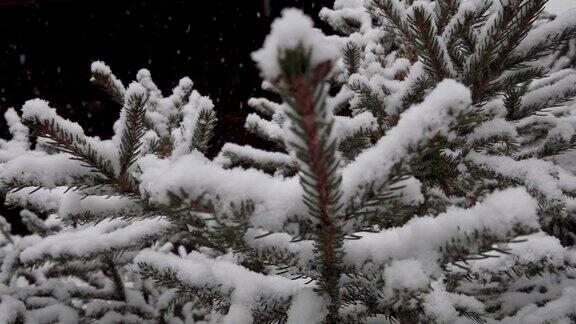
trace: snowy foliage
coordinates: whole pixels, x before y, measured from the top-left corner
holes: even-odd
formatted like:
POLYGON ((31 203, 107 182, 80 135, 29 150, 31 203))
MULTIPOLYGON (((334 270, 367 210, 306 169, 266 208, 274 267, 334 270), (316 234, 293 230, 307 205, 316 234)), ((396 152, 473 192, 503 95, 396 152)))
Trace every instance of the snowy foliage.
POLYGON ((274 23, 262 49, 252 54, 267 88, 282 98, 280 102, 254 97, 248 103, 257 111, 246 118, 246 129, 272 142, 274 150, 226 143, 214 159, 206 156, 216 119, 213 101, 194 90, 192 80, 183 78, 169 96, 163 96, 146 69, 127 88, 102 61, 92 64, 93 82, 102 87, 121 107, 111 140, 87 136, 80 125, 62 118, 46 101, 35 99, 24 104, 21 117, 12 109, 6 115, 13 139, 0 141, 0 178, 6 204, 22 207, 21 218, 33 234, 21 236, 11 234, 8 222, 1 220, 0 322, 205 323, 355 323, 359 322, 514 323, 572 322, 576 320, 576 173, 567 161, 576 143, 575 95, 576 71, 571 60, 576 32, 575 10, 556 17, 542 12, 546 0, 462 1, 338 0, 319 15, 339 32, 339 36, 326 36, 300 11, 288 8, 274 23))
POLYGON ((101 86, 116 100, 122 102, 119 121, 114 125, 115 136, 108 140, 86 136, 80 125, 64 119, 45 101, 37 99, 29 101, 23 106, 21 119, 12 109, 6 115, 13 139, 2 143, 3 163, 0 167, 6 204, 24 208, 21 212, 22 220, 32 234, 27 236, 12 236, 6 226, 2 250, 2 307, 12 309, 1 314, 9 317, 2 322, 51 322, 68 323, 100 321, 107 323, 127 322, 190 321, 196 316, 196 307, 180 301, 174 291, 163 289, 138 275, 134 268, 133 260, 140 250, 147 249, 161 253, 171 253, 175 248, 171 241, 174 236, 187 231, 187 225, 182 222, 173 223, 168 217, 187 217, 188 212, 174 209, 170 216, 149 203, 140 193, 136 161, 149 154, 165 157, 186 154, 206 149, 215 121, 213 106, 210 100, 199 95, 188 78, 183 78, 169 97, 163 97, 150 78, 150 73, 144 69, 138 73, 138 80, 126 89, 103 62, 92 64, 93 82, 101 86), (31 150, 28 138, 29 128, 39 138, 31 150))

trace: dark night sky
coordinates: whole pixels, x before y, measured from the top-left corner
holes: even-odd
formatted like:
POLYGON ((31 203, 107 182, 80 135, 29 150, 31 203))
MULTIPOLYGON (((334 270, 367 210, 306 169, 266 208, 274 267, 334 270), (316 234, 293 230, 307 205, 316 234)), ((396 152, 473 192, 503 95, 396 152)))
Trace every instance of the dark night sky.
MULTIPOLYGON (((333 4, 333 0, 270 0, 270 15, 265 15, 265 0, 211 0, 207 1, 179 0, 0 0, 0 114, 10 107, 19 109, 26 100, 38 97, 48 100, 63 116, 83 125, 89 135, 110 136, 113 122, 118 118, 120 108, 104 93, 89 82, 91 61, 104 60, 126 84, 134 79, 139 68, 149 68, 157 85, 168 94, 182 76, 189 76, 203 95, 209 95, 215 103, 219 121, 211 155, 215 154, 224 142, 255 143, 255 137, 246 133, 243 128, 245 116, 252 110, 245 103, 251 96, 261 94, 258 72, 250 58, 250 53, 260 47, 269 30, 271 21, 280 14, 281 9, 290 6, 301 8, 315 18, 322 7, 333 4)), ((11 222, 16 233, 23 233, 24 229, 15 210, 4 210, 0 205, 0 213, 11 222)), ((0 135, 7 136, 7 131, 2 117, 0 123, 0 135)))
POLYGON ((251 136, 246 136, 242 128, 245 116, 250 110, 245 103, 250 96, 261 94, 258 73, 250 58, 250 53, 260 47, 274 17, 278 16, 282 8, 292 6, 301 8, 314 17, 322 6, 330 5, 334 0, 270 0, 270 16, 265 15, 265 0, 245 0, 241 1, 221 0, 202 1, 186 0, 110 1, 106 0, 60 1, 39 0, 35 2, 24 0, 0 0, 0 113, 10 107, 21 107, 25 100, 40 97, 47 100, 65 116, 85 126, 87 133, 106 137, 110 135, 112 122, 118 117, 119 108, 96 87, 89 82, 90 63, 95 60, 104 60, 126 84, 133 80, 138 69, 143 67, 148 68, 159 87, 167 94, 183 75, 191 77, 200 93, 211 97, 215 104, 220 122, 215 145, 215 150, 226 141, 241 143, 251 142, 251 136))

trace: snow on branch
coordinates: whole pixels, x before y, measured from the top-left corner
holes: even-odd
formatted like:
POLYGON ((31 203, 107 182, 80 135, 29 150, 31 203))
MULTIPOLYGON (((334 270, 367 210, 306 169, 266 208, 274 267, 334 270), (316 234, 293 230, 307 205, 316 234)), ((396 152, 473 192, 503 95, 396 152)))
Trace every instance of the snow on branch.
POLYGON ((355 161, 346 167, 343 171, 344 187, 348 194, 363 183, 376 179, 385 180, 394 166, 408 158, 411 153, 418 150, 418 147, 424 146, 436 136, 450 137, 455 135, 450 129, 456 117, 467 110, 471 103, 470 91, 464 86, 453 80, 444 80, 429 94, 421 104, 415 105, 402 114, 397 125, 392 129, 371 148, 360 154, 355 161))
POLYGON ((368 262, 379 264, 399 259, 416 258, 426 262, 426 266, 433 268, 438 261, 442 264, 459 260, 452 259, 443 249, 447 244, 461 242, 466 248, 470 254, 480 253, 482 238, 470 239, 476 233, 486 232, 491 241, 487 248, 499 241, 504 242, 512 238, 519 230, 528 232, 539 229, 537 213, 537 203, 524 189, 516 188, 493 193, 487 197, 481 202, 469 209, 465 209, 453 207, 436 217, 428 216, 410 220, 404 226, 383 231, 379 233, 359 233, 363 238, 346 242, 345 247, 347 264, 359 267, 368 262))
MULTIPOLYGON (((218 295, 230 296, 228 301, 230 309, 224 320, 227 323, 251 323, 254 319, 252 313, 257 305, 256 301, 264 299, 266 304, 271 306, 269 311, 286 311, 286 302, 292 296, 305 287, 305 279, 293 280, 279 276, 258 274, 247 270, 243 267, 229 262, 213 260, 197 252, 190 253, 185 258, 149 251, 144 251, 134 260, 139 264, 142 274, 155 280, 182 290, 187 290, 191 293, 196 293, 200 296, 210 291, 218 295), (186 285, 180 288, 179 285, 186 285)), ((211 303, 222 297, 216 297, 207 301, 211 303)))
POLYGON ((47 260, 68 257, 72 257, 87 260, 96 255, 103 253, 113 253, 127 250, 142 243, 147 240, 155 241, 171 228, 172 224, 168 221, 164 219, 150 219, 128 224, 122 220, 105 221, 93 226, 89 225, 80 230, 72 232, 65 232, 48 237, 23 250, 20 256, 21 262, 40 262, 47 260))
POLYGON ((164 160, 151 156, 146 156, 139 161, 139 165, 142 170, 140 189, 150 198, 151 203, 169 204, 169 192, 189 200, 202 199, 219 201, 226 208, 231 203, 239 204, 243 201, 252 201, 256 207, 250 221, 256 226, 279 229, 289 216, 302 213, 302 203, 297 203, 302 192, 298 184, 298 179, 280 179, 255 170, 222 169, 220 165, 205 158, 195 152, 174 160, 164 160))
POLYGON ((264 78, 271 81, 275 81, 281 74, 282 70, 280 63, 284 57, 287 49, 293 49, 299 46, 303 46, 304 50, 310 53, 310 62, 311 66, 316 66, 322 63, 328 62, 332 64, 339 57, 340 53, 338 47, 327 39, 319 29, 314 28, 312 20, 297 9, 285 9, 282 13, 282 17, 274 21, 272 25, 270 34, 265 40, 263 48, 253 53, 252 56, 258 65, 264 78))
POLYGON ((107 92, 108 92, 115 101, 121 105, 124 104, 124 98, 126 90, 123 84, 112 72, 109 66, 107 66, 104 62, 100 61, 96 61, 92 63, 91 68, 92 73, 91 82, 95 83, 101 87, 107 92))

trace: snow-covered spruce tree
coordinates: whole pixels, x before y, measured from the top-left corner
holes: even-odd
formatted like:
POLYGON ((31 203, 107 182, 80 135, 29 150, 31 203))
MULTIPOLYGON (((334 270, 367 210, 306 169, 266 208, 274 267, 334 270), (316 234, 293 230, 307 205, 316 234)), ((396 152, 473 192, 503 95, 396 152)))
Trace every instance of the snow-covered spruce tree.
POLYGON ((445 1, 404 3, 392 0, 337 1, 333 10, 323 10, 323 16, 348 37, 326 37, 298 10, 288 10, 275 22, 263 48, 254 54, 267 86, 282 97, 283 104, 252 100, 272 122, 251 115, 247 125, 275 141, 284 153, 228 145, 214 162, 201 154, 213 117, 209 103, 179 86, 172 97, 162 98, 146 72, 138 74, 139 83, 126 90, 102 65, 95 64, 95 77, 124 107, 113 140, 103 141, 85 136, 78 126, 62 119, 41 101, 30 101, 23 109, 24 123, 53 143, 49 152, 30 152, 1 166, 0 177, 11 188, 23 188, 9 193, 8 201, 25 206, 54 206, 46 228, 60 223, 61 229, 6 245, 20 268, 2 295, 4 307, 17 303, 23 317, 49 305, 67 304, 75 315, 88 321, 104 316, 135 321, 182 318, 193 311, 205 321, 230 323, 401 322, 492 322, 515 323, 569 322, 574 319, 576 288, 572 234, 565 230, 574 212, 575 176, 554 164, 551 157, 573 146, 573 121, 569 101, 574 93, 574 70, 563 70, 550 75, 537 64, 575 31, 573 11, 548 22, 538 19, 544 1, 445 1), (123 289, 126 297, 71 296, 46 290, 56 296, 39 305, 33 291, 45 281, 22 281, 23 272, 57 268, 65 263, 77 272, 58 272, 57 278, 83 288, 90 283, 82 274, 99 276, 113 290, 123 289), (144 94, 148 98, 138 118, 130 113, 129 94, 144 94), (111 274, 107 267, 116 267, 118 275, 111 274), (111 264, 101 261, 113 254, 111 264), (49 172, 46 165, 59 165, 49 172), (122 134, 137 131, 137 137, 122 134))
POLYGON ((201 152, 206 150, 216 120, 211 101, 194 90, 190 79, 184 77, 169 97, 164 97, 152 81, 147 70, 138 71, 137 80, 126 89, 103 62, 95 62, 92 66, 93 82, 103 87, 122 108, 118 122, 114 126, 115 135, 108 141, 86 136, 79 125, 59 117, 47 102, 38 99, 27 102, 23 107, 22 122, 12 109, 6 115, 13 137, 12 141, 0 143, 3 163, 0 168, 6 204, 25 208, 20 214, 32 235, 12 235, 3 220, 0 281, 0 322, 53 323, 102 322, 106 323, 191 322, 198 315, 194 306, 186 300, 178 299, 174 291, 159 288, 150 281, 143 280, 133 271, 132 259, 142 249, 147 248, 164 253, 170 252, 175 245, 187 245, 179 238, 194 221, 190 210, 165 206, 158 209, 141 196, 135 162, 144 155, 151 154, 163 157, 184 155, 193 150, 201 152), (35 149, 28 150, 28 128, 38 138, 35 149))
POLYGON ((276 142, 286 153, 227 145, 215 163, 192 155, 168 161, 149 156, 141 161, 142 186, 156 203, 193 202, 204 198, 214 202, 214 212, 204 233, 207 250, 179 257, 147 252, 137 257, 143 274, 188 294, 211 297, 206 305, 228 322, 380 322, 395 318, 408 323, 423 321, 450 322, 481 320, 510 322, 570 320, 573 310, 574 285, 573 276, 574 252, 570 246, 573 238, 564 225, 572 220, 575 177, 547 159, 573 146, 573 123, 569 106, 546 110, 567 103, 574 95, 574 71, 567 70, 551 75, 537 65, 540 59, 574 34, 574 17, 571 13, 534 27, 544 1, 414 3, 409 6, 395 1, 374 1, 366 10, 360 1, 341 1, 334 12, 323 13, 354 33, 343 39, 325 37, 298 11, 289 10, 275 23, 263 49, 254 54, 267 86, 283 97, 282 105, 261 99, 251 101, 271 122, 251 114, 246 127, 276 142), (360 114, 372 125, 355 147, 361 154, 346 148, 340 120, 352 120, 360 114), (346 84, 335 97, 329 96, 329 83, 346 84), (353 116, 340 118, 334 115, 348 106, 353 116), (345 56, 339 62, 339 44, 345 56), (234 168, 252 166, 262 170, 234 168))

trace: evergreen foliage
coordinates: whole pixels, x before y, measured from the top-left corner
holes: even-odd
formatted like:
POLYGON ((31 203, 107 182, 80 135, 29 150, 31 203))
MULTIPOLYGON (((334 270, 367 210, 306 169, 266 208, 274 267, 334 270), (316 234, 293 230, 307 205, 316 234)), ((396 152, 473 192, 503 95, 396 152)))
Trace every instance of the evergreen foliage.
POLYGON ((226 143, 215 160, 205 157, 217 118, 211 101, 194 90, 189 78, 182 79, 171 95, 164 97, 145 69, 127 89, 101 61, 92 64, 93 80, 122 106, 111 140, 87 137, 79 125, 62 118, 44 101, 37 99, 25 103, 20 116, 12 109, 6 115, 13 139, 0 141, 0 178, 6 204, 23 207, 22 218, 33 234, 24 236, 11 235, 8 222, 1 220, 0 320, 9 323, 26 322, 301 323, 419 323, 519 323, 570 322, 576 320, 576 174, 564 161, 576 145, 575 117, 576 73, 569 63, 576 31, 576 11, 556 17, 543 13, 545 0, 463 1, 336 0, 333 9, 323 9, 320 16, 341 34, 327 37, 298 10, 288 9, 274 23, 262 49, 252 54, 264 80, 263 87, 275 93, 282 102, 256 97, 248 102, 258 112, 247 116, 246 129, 270 141, 277 148, 272 151, 226 143), (33 146, 28 135, 39 137, 33 146))
MULTIPOLYGON (((32 236, 5 236, 2 270, 2 305, 17 305, 3 322, 52 322, 67 323, 100 321, 115 322, 170 321, 174 318, 193 319, 197 309, 179 299, 173 290, 164 290, 136 274, 131 263, 138 251, 146 248, 167 253, 174 249, 173 238, 183 231, 188 232, 186 224, 176 220, 191 217, 191 211, 172 207, 159 209, 141 196, 136 163, 141 157, 157 150, 160 142, 174 149, 170 154, 186 154, 191 148, 204 147, 215 118, 210 100, 199 95, 187 78, 182 79, 170 97, 162 97, 149 78, 133 83, 126 89, 105 64, 97 62, 92 65, 93 81, 101 86, 116 99, 124 98, 113 139, 104 141, 84 135, 80 126, 63 119, 43 100, 28 101, 23 108, 22 124, 13 110, 6 117, 13 119, 13 140, 2 144, 6 151, 17 143, 26 148, 30 146, 27 140, 28 129, 39 138, 34 149, 13 156, 9 163, 19 168, 31 168, 20 173, 31 177, 3 177, 7 193, 6 204, 24 207, 21 215, 32 236)), ((149 75, 143 69, 138 75, 149 75)))

